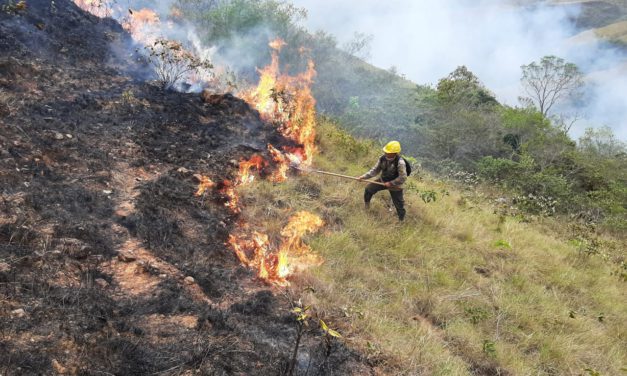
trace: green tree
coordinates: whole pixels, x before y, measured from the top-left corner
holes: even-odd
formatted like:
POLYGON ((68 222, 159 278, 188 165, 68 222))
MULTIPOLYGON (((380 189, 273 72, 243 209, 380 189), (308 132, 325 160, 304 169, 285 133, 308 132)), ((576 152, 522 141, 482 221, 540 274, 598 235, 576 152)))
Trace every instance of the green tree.
POLYGON ((478 78, 465 66, 461 66, 457 68, 445 78, 439 80, 437 86, 438 100, 443 104, 459 104, 477 107, 483 105, 493 105, 498 104, 493 94, 488 91, 480 82, 478 78))
POLYGON ((462 164, 465 167, 470 168, 478 158, 488 155, 504 156, 508 146, 503 141, 501 120, 496 109, 500 106, 493 95, 482 85, 477 77, 465 67, 461 66, 438 82, 435 93, 421 97, 420 107, 428 109, 420 118, 421 127, 420 131, 425 140, 422 154, 433 160, 449 159, 462 164))

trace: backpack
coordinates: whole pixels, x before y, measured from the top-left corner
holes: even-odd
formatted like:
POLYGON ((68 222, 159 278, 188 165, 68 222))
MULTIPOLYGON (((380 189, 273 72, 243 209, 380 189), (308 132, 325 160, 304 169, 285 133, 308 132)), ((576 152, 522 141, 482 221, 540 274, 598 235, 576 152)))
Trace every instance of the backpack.
MULTIPOLYGON (((401 157, 404 161, 406 166, 406 172, 408 177, 409 177, 412 171, 412 169, 411 165, 407 159, 401 156, 399 157, 397 157, 394 161, 396 170, 398 171, 398 163, 401 157)), ((380 161, 382 161, 385 157, 385 155, 383 155, 382 157, 381 155, 380 161)))
POLYGON ((406 167, 406 172, 408 177, 411 175, 412 169, 411 165, 407 159, 401 156, 399 159, 398 157, 395 161, 396 167, 398 170, 398 162, 401 157, 404 160, 406 167))

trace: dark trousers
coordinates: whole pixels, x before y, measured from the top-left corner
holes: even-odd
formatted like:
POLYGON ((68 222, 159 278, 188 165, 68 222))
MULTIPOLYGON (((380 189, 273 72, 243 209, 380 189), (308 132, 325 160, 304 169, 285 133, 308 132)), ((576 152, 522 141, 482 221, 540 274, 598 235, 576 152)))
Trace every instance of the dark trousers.
MULTIPOLYGON (((404 206, 403 189, 397 190, 389 190, 393 203, 396 209, 400 221, 404 219, 406 212, 404 206)), ((378 192, 384 190, 388 190, 386 187, 376 184, 371 183, 366 186, 364 194, 364 202, 369 203, 373 195, 378 192)))

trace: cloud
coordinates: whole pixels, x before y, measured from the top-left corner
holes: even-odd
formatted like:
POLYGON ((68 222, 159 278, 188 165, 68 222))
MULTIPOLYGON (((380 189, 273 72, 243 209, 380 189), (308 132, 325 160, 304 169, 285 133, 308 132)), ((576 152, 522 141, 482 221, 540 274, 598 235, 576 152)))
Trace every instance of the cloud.
POLYGON ((593 38, 571 38, 576 33, 572 20, 579 10, 577 6, 545 6, 523 7, 504 5, 504 1, 441 0, 437 1, 415 0, 347 0, 343 1, 321 0, 293 0, 294 5, 307 8, 309 15, 306 25, 311 31, 320 29, 333 33, 340 42, 347 41, 356 31, 374 34, 370 62, 382 68, 397 67, 398 71, 419 84, 433 84, 460 65, 465 65, 478 76, 487 87, 495 93, 501 102, 516 106, 518 96, 522 93, 520 83, 521 65, 536 61, 546 55, 556 55, 576 64, 588 75, 588 99, 584 107, 568 110, 583 114, 587 120, 578 122, 570 133, 577 138, 586 126, 610 125, 620 139, 627 140, 627 71, 624 67, 627 60, 627 54, 615 50, 593 38))

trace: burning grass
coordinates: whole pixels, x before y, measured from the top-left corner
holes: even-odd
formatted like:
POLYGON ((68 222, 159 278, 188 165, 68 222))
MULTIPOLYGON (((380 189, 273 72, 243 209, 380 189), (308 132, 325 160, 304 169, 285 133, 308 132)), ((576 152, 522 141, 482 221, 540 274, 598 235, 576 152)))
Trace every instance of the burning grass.
MULTIPOLYGON (((266 146, 271 159, 259 154, 254 154, 248 158, 239 160, 239 171, 233 179, 224 180, 217 186, 209 177, 198 175, 193 176, 199 181, 196 196, 203 196, 207 190, 216 187, 225 200, 225 205, 236 215, 242 212, 243 207, 236 187, 253 184, 256 177, 267 178, 275 182, 287 181, 290 164, 310 164, 313 157, 315 130, 315 103, 310 88, 315 71, 311 60, 305 73, 294 76, 280 73, 278 52, 285 44, 280 38, 268 43, 272 50, 272 63, 259 71, 260 77, 257 87, 247 90, 241 94, 251 106, 257 109, 264 120, 271 123, 286 138, 293 141, 295 145, 284 146, 282 151, 270 143, 266 146)), ((256 271, 259 278, 267 282, 284 286, 288 285, 287 277, 296 271, 322 262, 321 257, 311 254, 311 249, 302 242, 301 237, 307 233, 317 231, 324 223, 318 216, 305 211, 301 211, 294 214, 280 232, 281 240, 274 243, 265 232, 251 229, 251 225, 263 228, 263 223, 258 218, 241 221, 228 238, 228 244, 242 264, 256 271)), ((204 100, 211 101, 211 96, 203 95, 204 100)))
MULTIPOLYGON (((461 192, 442 182, 423 175, 424 181, 411 180, 419 189, 446 190, 450 193, 431 204, 422 203, 418 194, 407 192, 408 216, 404 224, 397 225, 389 197, 377 195, 370 213, 363 212, 362 186, 352 182, 317 176, 302 176, 278 186, 264 181, 254 187, 242 187, 241 195, 248 208, 241 214, 246 218, 267 218, 267 228, 278 229, 282 225, 276 218, 288 208, 310 210, 318 213, 327 224, 324 232, 310 239, 310 247, 325 260, 324 264, 295 277, 295 288, 305 288, 304 304, 313 304, 321 316, 334 323, 347 340, 360 346, 373 362, 386 366, 391 373, 436 375, 453 374, 582 374, 586 368, 604 374, 619 374, 625 362, 624 284, 614 272, 614 266, 599 257, 585 256, 563 236, 565 223, 546 219, 526 224, 515 217, 500 218, 491 206, 480 199, 468 203, 468 192, 461 192)), ((345 152, 347 142, 359 144, 329 125, 320 128, 320 154, 316 159, 316 167, 356 175, 362 173, 378 156, 377 150, 364 143, 350 153, 345 152)))
MULTIPOLYGON (((9 104, 9 113, 0 123, 0 374, 102 373, 113 374, 280 374, 291 362, 298 325, 291 309, 297 300, 260 281, 253 270, 243 266, 226 244, 230 234, 238 234, 241 222, 238 213, 244 205, 236 192, 259 178, 271 179, 276 169, 268 144, 285 155, 283 145, 302 150, 302 146, 266 125, 247 103, 230 95, 214 95, 204 103, 196 95, 177 93, 119 76, 106 62, 112 61, 109 36, 125 41, 121 27, 110 20, 97 21, 65 0, 54 1, 58 12, 50 13, 47 2, 32 3, 24 17, 0 18, 0 45, 7 47, 8 65, 0 63, 7 79, 0 79, 2 102, 9 104), (33 20, 45 22, 45 29, 31 45, 33 20), (17 59, 36 63, 38 69, 22 69, 17 59)), ((317 326, 303 334, 296 366, 299 373, 340 374, 368 374, 372 368, 342 342, 326 342, 317 326)), ((277 216, 278 228, 265 230, 271 251, 264 255, 263 264, 286 265, 275 269, 279 278, 292 268, 289 259, 309 250, 295 237, 312 235, 299 227, 301 215, 288 227, 289 219, 298 212, 286 210, 277 216)), ((314 220, 311 228, 315 230, 322 224, 314 220)))

